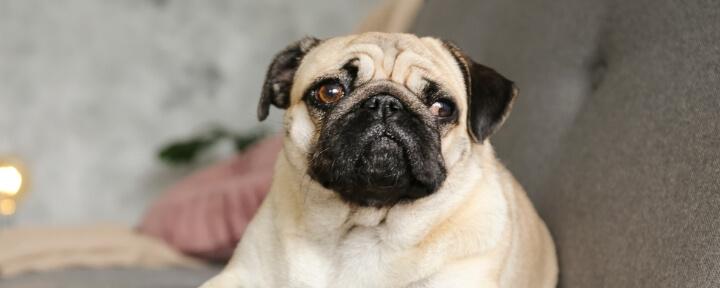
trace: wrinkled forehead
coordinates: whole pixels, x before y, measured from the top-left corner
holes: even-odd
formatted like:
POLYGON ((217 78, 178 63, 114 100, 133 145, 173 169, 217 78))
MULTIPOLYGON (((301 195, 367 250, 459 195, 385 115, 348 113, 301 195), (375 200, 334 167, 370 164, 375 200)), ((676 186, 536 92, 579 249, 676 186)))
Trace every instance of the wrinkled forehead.
POLYGON ((337 73, 344 66, 350 63, 358 68, 356 83, 360 85, 369 81, 387 79, 403 85, 416 94, 420 93, 429 81, 433 81, 441 85, 454 97, 460 97, 465 95, 465 89, 461 71, 453 56, 447 51, 441 41, 430 37, 420 38, 413 35, 407 34, 367 33, 325 40, 306 55, 296 73, 292 92, 293 102, 301 98, 304 90, 319 78, 337 73))

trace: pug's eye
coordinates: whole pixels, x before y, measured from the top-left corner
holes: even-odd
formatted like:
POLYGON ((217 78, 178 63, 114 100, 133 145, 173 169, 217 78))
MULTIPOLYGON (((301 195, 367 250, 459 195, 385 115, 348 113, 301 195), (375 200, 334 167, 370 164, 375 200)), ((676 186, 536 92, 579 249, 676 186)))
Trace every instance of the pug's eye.
POLYGON ((446 100, 439 100, 435 102, 430 106, 430 111, 433 116, 440 118, 444 118, 452 116, 455 110, 453 103, 450 102, 446 100))
POLYGON ((330 104, 336 102, 342 98, 345 94, 344 88, 341 84, 337 83, 329 83, 321 85, 316 91, 315 96, 317 101, 323 104, 330 104))

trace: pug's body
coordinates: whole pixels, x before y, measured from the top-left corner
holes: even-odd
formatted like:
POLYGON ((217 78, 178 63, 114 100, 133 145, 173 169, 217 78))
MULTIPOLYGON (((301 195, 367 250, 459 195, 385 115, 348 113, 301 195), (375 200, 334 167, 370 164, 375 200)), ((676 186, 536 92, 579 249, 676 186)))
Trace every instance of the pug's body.
POLYGON ((261 121, 267 116, 270 104, 287 109, 284 119, 285 136, 283 149, 277 161, 271 190, 243 237, 228 267, 202 287, 555 287, 558 273, 554 246, 550 235, 520 185, 496 159, 488 138, 504 120, 517 93, 512 83, 493 70, 473 62, 453 45, 434 38, 421 38, 407 34, 367 33, 323 40, 306 38, 290 46, 276 57, 269 70, 258 112, 261 121))

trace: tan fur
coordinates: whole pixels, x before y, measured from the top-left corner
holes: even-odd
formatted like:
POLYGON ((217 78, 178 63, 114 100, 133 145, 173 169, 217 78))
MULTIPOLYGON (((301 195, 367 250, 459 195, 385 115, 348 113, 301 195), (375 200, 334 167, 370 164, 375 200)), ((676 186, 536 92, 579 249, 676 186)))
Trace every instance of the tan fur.
POLYGON ((278 160, 271 190, 255 218, 248 228, 231 261, 222 273, 209 281, 202 287, 541 287, 554 287, 557 280, 557 267, 552 239, 521 187, 507 170, 496 160, 490 143, 474 144, 467 132, 465 90, 462 74, 453 57, 438 40, 405 34, 367 33, 326 40, 306 55, 297 71, 291 94, 291 104, 285 115, 285 128, 288 132, 281 155, 278 160), (317 128, 301 98, 303 93, 316 77, 334 72, 352 58, 359 58, 359 82, 386 79, 399 83, 416 93, 422 88, 424 77, 439 82, 455 96, 461 116, 458 125, 442 136, 442 152, 449 175, 441 188, 430 196, 388 208, 355 207, 345 203, 332 191, 325 189, 305 174, 308 152, 317 138, 317 128))

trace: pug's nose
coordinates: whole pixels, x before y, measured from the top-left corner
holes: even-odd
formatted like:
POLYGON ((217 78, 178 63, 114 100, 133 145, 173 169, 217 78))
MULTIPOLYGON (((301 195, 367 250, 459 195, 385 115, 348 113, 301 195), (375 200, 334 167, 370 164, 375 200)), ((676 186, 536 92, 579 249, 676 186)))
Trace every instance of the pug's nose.
POLYGON ((375 95, 368 99, 362 104, 362 108, 372 111, 376 113, 382 117, 387 117, 400 111, 404 110, 404 106, 400 100, 395 97, 388 95, 381 94, 379 95, 375 95))

